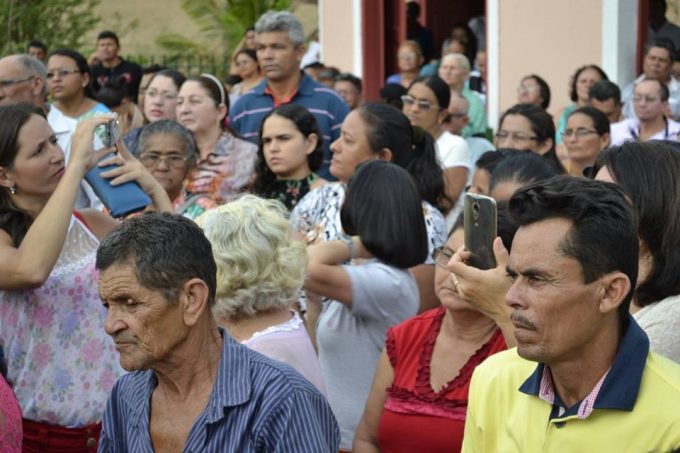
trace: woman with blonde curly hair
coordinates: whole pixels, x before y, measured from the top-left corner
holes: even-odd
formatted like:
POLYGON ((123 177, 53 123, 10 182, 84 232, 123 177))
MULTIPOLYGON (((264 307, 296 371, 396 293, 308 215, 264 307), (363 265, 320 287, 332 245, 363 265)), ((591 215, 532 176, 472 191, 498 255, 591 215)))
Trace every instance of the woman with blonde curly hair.
POLYGON ((252 195, 244 195, 236 200, 206 212, 196 220, 210 241, 217 266, 217 284, 216 301, 213 311, 218 323, 226 329, 233 338, 247 346, 269 357, 290 365, 325 394, 325 388, 318 359, 301 318, 291 307, 303 282, 307 268, 307 256, 304 245, 295 239, 293 231, 288 222, 286 208, 279 201, 262 199, 252 195))

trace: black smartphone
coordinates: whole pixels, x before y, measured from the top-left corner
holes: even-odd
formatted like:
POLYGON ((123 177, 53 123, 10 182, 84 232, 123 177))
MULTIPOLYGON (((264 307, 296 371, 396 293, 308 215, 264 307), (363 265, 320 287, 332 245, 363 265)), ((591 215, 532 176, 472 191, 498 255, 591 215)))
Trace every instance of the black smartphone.
POLYGON ((466 193, 464 200, 464 236, 465 248, 471 253, 471 257, 467 261, 470 265, 480 269, 490 269, 496 267, 496 263, 493 248, 493 243, 497 235, 497 224, 496 203, 494 199, 490 197, 470 193, 466 193))

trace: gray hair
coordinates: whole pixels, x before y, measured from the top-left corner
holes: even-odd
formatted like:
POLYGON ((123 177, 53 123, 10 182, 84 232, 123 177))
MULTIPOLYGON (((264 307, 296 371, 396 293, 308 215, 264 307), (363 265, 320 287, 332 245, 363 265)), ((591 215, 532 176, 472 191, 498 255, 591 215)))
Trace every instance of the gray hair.
POLYGON ((210 241, 217 266, 217 280, 216 303, 212 310, 216 317, 223 320, 255 316, 259 313, 276 308, 284 308, 290 306, 303 282, 307 267, 307 256, 304 244, 297 239, 287 219, 287 210, 279 201, 263 199, 253 195, 247 194, 229 203, 207 211, 195 220, 210 241))
POLYGON ((456 101, 460 103, 464 108, 463 109, 466 116, 469 112, 469 102, 464 96, 457 92, 453 91, 451 91, 451 95, 449 107, 454 103, 452 102, 456 101))
POLYGON ((30 55, 26 54, 19 54, 15 55, 18 63, 19 63, 32 75, 36 75, 40 77, 43 82, 43 95, 47 94, 47 85, 46 78, 47 70, 44 64, 38 59, 30 55))
POLYGON ((140 134, 137 148, 133 153, 138 156, 141 153, 150 137, 159 134, 173 135, 179 139, 184 143, 184 150, 187 156, 187 162, 189 169, 195 165, 198 158, 198 152, 195 140, 191 132, 178 122, 166 119, 163 119, 152 123, 145 126, 140 134))
POLYGON ((305 37, 303 28, 301 23, 292 13, 285 11, 268 11, 259 18, 255 25, 255 33, 258 34, 272 32, 287 32, 291 42, 295 47, 299 47, 305 43, 305 37))
POLYGON ((464 54, 456 53, 450 53, 443 56, 441 60, 443 64, 443 62, 450 59, 454 60, 456 64, 460 66, 464 69, 469 72, 471 68, 469 59, 464 54))

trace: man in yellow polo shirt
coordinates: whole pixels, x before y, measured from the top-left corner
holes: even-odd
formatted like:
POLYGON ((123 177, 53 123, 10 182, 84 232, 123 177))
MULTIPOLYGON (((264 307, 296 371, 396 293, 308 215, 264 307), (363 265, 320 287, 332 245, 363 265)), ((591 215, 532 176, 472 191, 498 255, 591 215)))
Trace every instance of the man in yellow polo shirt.
POLYGON ((668 452, 680 448, 680 366, 649 351, 649 339, 628 313, 638 273, 638 238, 632 208, 619 188, 612 184, 563 176, 526 186, 515 193, 510 201, 510 212, 519 225, 508 263, 508 274, 514 280, 505 300, 512 309, 511 318, 518 347, 492 356, 476 368, 471 383, 463 449, 468 452, 668 452))

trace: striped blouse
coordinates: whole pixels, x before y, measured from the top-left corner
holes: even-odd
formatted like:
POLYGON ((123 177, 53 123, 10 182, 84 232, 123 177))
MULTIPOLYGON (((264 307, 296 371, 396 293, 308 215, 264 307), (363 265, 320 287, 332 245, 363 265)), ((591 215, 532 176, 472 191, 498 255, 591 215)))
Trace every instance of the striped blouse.
MULTIPOLYGON (((327 402, 315 387, 288 366, 270 359, 236 342, 220 328, 224 343, 218 372, 211 396, 205 408, 191 427, 184 452, 337 452, 340 438, 338 426, 327 402)), ((126 374, 116 384, 107 403, 98 452, 154 452, 149 432, 151 395, 157 384, 155 372, 148 370, 126 374)))

